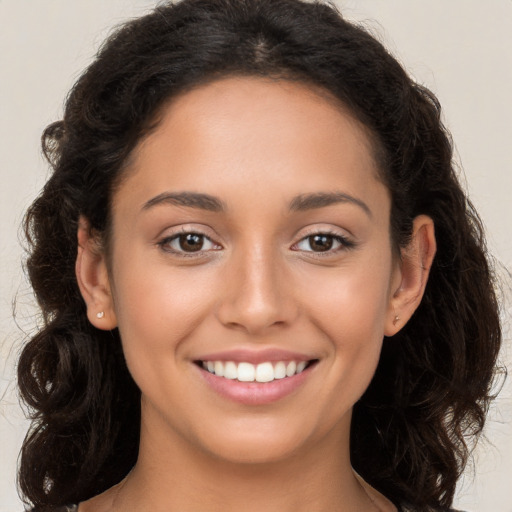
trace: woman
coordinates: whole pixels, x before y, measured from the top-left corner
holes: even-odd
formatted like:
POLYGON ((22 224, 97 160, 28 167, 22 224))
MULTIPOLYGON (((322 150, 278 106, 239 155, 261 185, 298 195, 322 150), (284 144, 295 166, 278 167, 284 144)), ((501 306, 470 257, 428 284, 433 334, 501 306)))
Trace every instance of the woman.
POLYGON ((439 118, 439 105, 431 93, 414 83, 378 42, 325 5, 291 0, 186 0, 129 23, 112 36, 69 95, 63 120, 48 127, 42 141, 55 172, 27 214, 26 229, 33 248, 27 265, 47 326, 25 347, 19 363, 19 383, 24 398, 34 411, 34 423, 21 451, 20 486, 30 504, 43 511, 79 503, 78 512, 117 510, 279 510, 336 511, 447 510, 468 454, 467 436, 477 436, 483 426, 501 337, 496 302, 479 219, 461 189, 451 165, 451 144, 439 118))

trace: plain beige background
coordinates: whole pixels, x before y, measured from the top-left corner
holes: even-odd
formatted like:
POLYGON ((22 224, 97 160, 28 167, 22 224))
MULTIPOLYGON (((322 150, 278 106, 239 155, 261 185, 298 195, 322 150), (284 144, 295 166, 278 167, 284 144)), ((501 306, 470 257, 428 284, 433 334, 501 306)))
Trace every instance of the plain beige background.
MULTIPOLYGON (((34 329, 36 320, 34 302, 21 270, 22 253, 18 233, 24 210, 44 183, 48 170, 40 154, 39 138, 44 126, 60 117, 65 95, 110 29, 127 18, 142 14, 157 3, 150 0, 0 0, 0 171, 2 178, 0 193, 0 398, 0 512, 22 511, 23 507, 15 491, 15 465, 24 433, 28 425, 18 404, 13 380, 15 359, 26 333, 34 329), (13 320, 12 311, 16 296, 17 323, 13 320)), ((387 45, 418 81, 428 86, 438 95, 444 108, 445 120, 454 137, 458 160, 464 168, 469 192, 487 227, 490 249, 505 267, 512 268, 512 200, 511 142, 512 138, 512 0, 338 0, 338 4, 348 18, 359 20, 387 45)), ((459 488, 456 507, 473 512, 512 512, 512 385, 509 379, 492 410, 486 432, 489 440, 476 450, 474 469, 469 468, 459 488)), ((510 341, 510 291, 503 312, 510 341)), ((512 350, 503 351, 503 361, 511 360, 512 350)))

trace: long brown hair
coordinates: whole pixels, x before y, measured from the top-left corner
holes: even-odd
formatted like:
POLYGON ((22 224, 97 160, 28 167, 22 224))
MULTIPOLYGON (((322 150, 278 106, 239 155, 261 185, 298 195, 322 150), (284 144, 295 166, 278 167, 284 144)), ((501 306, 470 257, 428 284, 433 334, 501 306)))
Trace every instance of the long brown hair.
POLYGON ((83 214, 108 243, 111 194, 122 178, 123 166, 138 141, 153 128, 160 108, 173 96, 196 85, 230 74, 268 76, 316 84, 337 97, 372 133, 382 179, 392 194, 391 227, 395 247, 406 246, 415 216, 426 213, 434 220, 438 249, 422 304, 403 330, 385 342, 379 366, 370 387, 354 409, 351 440, 352 466, 372 485, 395 502, 423 510, 449 507, 468 454, 468 440, 481 432, 485 419, 501 336, 495 292, 480 219, 461 188, 453 168, 451 139, 440 121, 440 105, 432 93, 412 81, 395 59, 370 34, 343 19, 336 9, 318 2, 295 0, 188 0, 158 7, 150 14, 125 24, 106 41, 95 60, 76 83, 68 98, 63 119, 49 126, 43 134, 43 148, 54 172, 26 215, 25 227, 31 250, 26 266, 45 321, 45 327, 25 346, 18 367, 20 393, 32 411, 32 426, 23 446, 18 482, 27 501, 45 511, 63 504, 85 500, 115 484, 126 475, 137 459, 141 396, 126 367, 117 330, 105 333, 90 326, 75 277, 77 221, 83 214))

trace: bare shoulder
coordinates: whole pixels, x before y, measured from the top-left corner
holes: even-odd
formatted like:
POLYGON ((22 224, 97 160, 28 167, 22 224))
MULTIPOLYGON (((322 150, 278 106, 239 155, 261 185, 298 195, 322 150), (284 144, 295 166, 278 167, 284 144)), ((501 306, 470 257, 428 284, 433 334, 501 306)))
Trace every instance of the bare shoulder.
POLYGON ((101 494, 94 497, 86 501, 80 503, 77 508, 74 512, 108 512, 112 510, 113 501, 115 497, 115 490, 117 486, 112 487, 114 488, 109 489, 101 494))

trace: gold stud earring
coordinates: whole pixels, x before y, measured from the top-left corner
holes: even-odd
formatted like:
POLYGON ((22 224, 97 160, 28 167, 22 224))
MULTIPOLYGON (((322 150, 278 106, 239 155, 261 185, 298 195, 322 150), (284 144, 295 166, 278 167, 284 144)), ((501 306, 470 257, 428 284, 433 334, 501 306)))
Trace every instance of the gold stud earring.
POLYGON ((396 314, 393 320, 393 324, 395 327, 397 323, 398 323, 400 319, 401 318, 397 315, 396 314))
POLYGON ((101 311, 97 313, 96 316, 98 319, 102 319, 104 317, 104 313, 105 312, 101 311))

